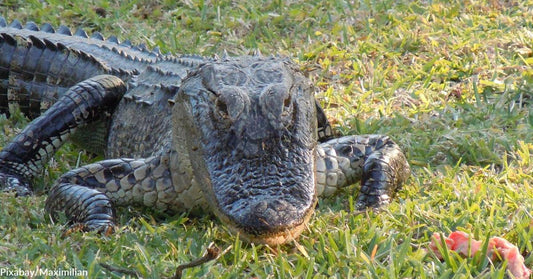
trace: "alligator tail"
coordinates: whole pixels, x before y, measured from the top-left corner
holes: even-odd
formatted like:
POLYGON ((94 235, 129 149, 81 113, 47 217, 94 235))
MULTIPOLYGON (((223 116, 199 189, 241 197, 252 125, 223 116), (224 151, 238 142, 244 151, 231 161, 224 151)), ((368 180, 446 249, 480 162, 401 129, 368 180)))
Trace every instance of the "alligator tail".
MULTIPOLYGON (((54 43, 46 39, 40 39, 32 35, 26 36, 22 34, 14 35, 3 31, 1 24, 6 21, 0 20, 0 114, 8 114, 18 106, 22 113, 31 119, 35 118, 51 106, 70 87, 78 82, 99 74, 109 73, 109 69, 90 55, 70 48, 60 43, 54 43)), ((10 25, 11 29, 21 26, 15 22, 10 25)))

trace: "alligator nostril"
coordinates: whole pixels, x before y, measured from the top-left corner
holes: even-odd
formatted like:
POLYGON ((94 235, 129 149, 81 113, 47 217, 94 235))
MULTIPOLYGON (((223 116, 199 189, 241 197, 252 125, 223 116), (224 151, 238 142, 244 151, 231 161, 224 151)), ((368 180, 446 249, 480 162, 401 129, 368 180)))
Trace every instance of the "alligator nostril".
POLYGON ((300 221, 303 217, 299 211, 287 201, 273 198, 271 199, 257 201, 246 209, 240 212, 241 216, 237 222, 241 227, 250 233, 258 235, 270 232, 278 232, 285 229, 290 228, 300 221))
POLYGON ((265 201, 262 201, 258 202, 255 206, 256 213, 257 212, 261 212, 265 211, 268 207, 268 203, 265 201))
POLYGON ((268 206, 276 211, 281 211, 287 209, 288 205, 287 202, 286 202, 282 200, 273 200, 268 206))

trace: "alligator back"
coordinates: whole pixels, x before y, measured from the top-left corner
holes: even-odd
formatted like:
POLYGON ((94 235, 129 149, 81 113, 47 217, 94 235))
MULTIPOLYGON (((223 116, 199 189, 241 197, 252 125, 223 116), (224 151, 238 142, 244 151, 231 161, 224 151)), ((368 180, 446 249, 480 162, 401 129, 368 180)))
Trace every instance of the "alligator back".
POLYGON ((172 101, 188 72, 199 67, 209 59, 198 56, 183 56, 177 57, 165 56, 160 58, 153 64, 148 66, 138 75, 133 77, 128 86, 128 91, 113 114, 111 124, 106 152, 106 157, 114 158, 125 157, 146 157, 154 155, 161 151, 170 149, 172 128, 171 127, 171 109, 172 101))
POLYGON ((30 119, 35 118, 51 106, 70 87, 79 82, 100 74, 109 74, 121 77, 128 85, 128 91, 113 115, 80 130, 73 135, 73 140, 89 150, 99 154, 103 149, 108 157, 145 157, 155 153, 168 143, 170 127, 168 99, 173 97, 187 72, 203 63, 205 58, 198 56, 183 56, 177 57, 161 54, 157 49, 150 51, 143 45, 133 46, 128 40, 121 44, 114 35, 106 39, 97 31, 89 37, 81 28, 73 33, 66 26, 60 26, 56 31, 49 23, 39 27, 31 21, 24 26, 17 20, 8 25, 3 17, 0 17, 0 114, 8 115, 18 108, 30 119))
POLYGON ((99 33, 95 33, 90 37, 81 29, 72 34, 69 28, 62 26, 55 30, 50 24, 45 24, 40 27, 30 22, 23 27, 20 22, 15 20, 8 26, 5 19, 0 16, 0 114, 4 113, 9 115, 10 108, 17 107, 29 118, 35 118, 54 103, 68 88, 78 82, 99 74, 114 74, 125 80, 138 73, 157 60, 161 55, 156 52, 151 52, 142 46, 131 46, 128 42, 120 44, 114 36, 105 40, 99 33))

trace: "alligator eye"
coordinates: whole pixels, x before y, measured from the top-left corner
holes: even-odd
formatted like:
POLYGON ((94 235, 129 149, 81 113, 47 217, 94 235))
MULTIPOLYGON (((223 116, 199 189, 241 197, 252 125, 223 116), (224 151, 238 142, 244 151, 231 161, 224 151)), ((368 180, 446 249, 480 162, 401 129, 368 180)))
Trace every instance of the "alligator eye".
POLYGON ((285 109, 290 107, 292 102, 291 95, 289 95, 284 101, 284 107, 285 109))
POLYGON ((291 110, 292 106, 292 102, 291 95, 288 96, 288 97, 284 99, 283 104, 282 117, 284 117, 288 116, 291 110))
POLYGON ((219 98, 216 101, 216 107, 218 112, 221 117, 225 119, 225 118, 229 118, 229 114, 227 104, 219 98))

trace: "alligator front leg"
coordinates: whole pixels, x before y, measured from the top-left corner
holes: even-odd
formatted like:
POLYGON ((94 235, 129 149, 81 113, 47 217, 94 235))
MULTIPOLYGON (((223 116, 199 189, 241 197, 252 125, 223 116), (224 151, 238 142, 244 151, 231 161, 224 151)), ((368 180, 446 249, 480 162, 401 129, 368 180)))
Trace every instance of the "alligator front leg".
POLYGON ((116 214, 112 203, 106 195, 97 190, 83 186, 69 183, 60 183, 50 191, 46 204, 46 208, 53 220, 57 220, 57 213, 63 211, 68 218, 72 228, 79 228, 85 231, 92 230, 108 234, 114 230, 116 214))
POLYGON ((41 172, 43 166, 76 129, 83 125, 102 119, 103 115, 110 114, 114 109, 127 89, 121 79, 108 75, 101 75, 81 82, 72 87, 49 109, 42 115, 34 120, 6 146, 0 152, 0 189, 16 191, 18 195, 26 195, 30 193, 29 181, 41 172))
POLYGON ((386 136, 376 135, 365 135, 361 136, 346 136, 328 141, 319 145, 317 164, 316 162, 318 194, 324 196, 330 196, 339 189, 361 180, 361 187, 359 195, 356 200, 356 210, 362 210, 369 208, 378 208, 389 203, 396 192, 410 175, 410 167, 398 145, 386 136))
POLYGON ((175 155, 171 152, 166 152, 159 156, 142 159, 111 159, 87 165, 67 172, 59 179, 51 190, 46 202, 46 209, 55 220, 59 212, 64 212, 70 223, 74 225, 80 225, 85 230, 92 230, 107 232, 115 225, 114 205, 140 205, 163 211, 175 211, 193 207, 198 204, 201 198, 201 192, 195 190, 191 185, 174 186, 170 169, 170 165, 175 155))

